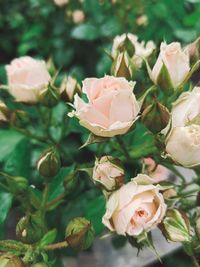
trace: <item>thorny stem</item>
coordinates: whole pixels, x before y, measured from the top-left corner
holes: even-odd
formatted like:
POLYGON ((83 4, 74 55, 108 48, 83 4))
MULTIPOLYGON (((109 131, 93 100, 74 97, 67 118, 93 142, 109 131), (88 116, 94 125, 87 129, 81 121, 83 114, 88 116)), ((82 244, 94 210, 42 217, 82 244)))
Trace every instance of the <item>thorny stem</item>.
POLYGON ((68 247, 68 245, 67 241, 62 241, 64 242, 61 242, 53 244, 48 245, 44 247, 44 250, 51 250, 60 249, 68 247))

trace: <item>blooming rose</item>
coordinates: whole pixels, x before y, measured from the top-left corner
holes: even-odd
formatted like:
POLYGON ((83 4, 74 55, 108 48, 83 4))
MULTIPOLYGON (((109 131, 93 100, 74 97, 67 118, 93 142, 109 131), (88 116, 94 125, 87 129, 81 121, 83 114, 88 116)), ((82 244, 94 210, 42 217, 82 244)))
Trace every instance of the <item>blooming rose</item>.
POLYGON ((200 126, 192 124, 192 125, 184 127, 177 127, 173 128, 171 132, 166 141, 166 151, 169 156, 176 162, 181 165, 185 167, 193 167, 200 164, 200 126))
POLYGON ((94 169, 93 170, 93 177, 92 177, 94 181, 101 184, 109 191, 111 191, 117 188, 123 184, 124 176, 124 170, 117 164, 116 159, 110 156, 104 156, 101 158, 96 160, 94 169))
POLYGON ((159 191, 159 187, 152 184, 140 184, 135 180, 139 178, 143 180, 150 179, 147 175, 139 174, 138 176, 128 183, 112 194, 108 200, 106 207, 106 212, 103 218, 103 223, 112 231, 116 231, 118 234, 123 235, 138 236, 144 231, 148 231, 156 227, 162 220, 165 214, 166 208, 166 204, 164 203, 164 199, 162 195, 159 191))
POLYGON ((130 128, 133 124, 136 119, 140 109, 139 103, 136 100, 135 96, 132 91, 133 89, 133 84, 129 83, 125 78, 118 78, 111 76, 106 76, 100 79, 94 78, 88 78, 83 81, 83 86, 82 91, 86 94, 89 101, 90 102, 86 103, 77 95, 75 95, 74 106, 76 110, 70 115, 74 115, 78 117, 81 125, 89 129, 93 133, 98 136, 111 137, 117 135, 125 134, 130 128))
POLYGON ((171 111, 172 119, 172 127, 175 127, 184 126, 190 121, 200 114, 200 87, 196 87, 190 92, 186 92, 182 93, 175 103, 173 104, 172 113, 171 111))
POLYGON ((54 0, 54 3, 59 6, 62 6, 69 3, 69 0, 54 0))
POLYGON ((176 42, 171 43, 167 45, 166 43, 162 42, 160 48, 160 53, 151 73, 151 78, 155 84, 157 84, 159 75, 164 64, 167 69, 168 72, 170 77, 170 81, 173 87, 176 88, 183 82, 190 70, 189 54, 187 50, 182 50, 180 43, 176 42))
POLYGON ((144 162, 146 166, 146 170, 148 175, 152 178, 153 178, 155 182, 160 183, 158 182, 166 180, 170 176, 170 172, 169 169, 168 169, 162 165, 158 164, 157 166, 155 162, 152 158, 148 157, 150 158, 144 158, 144 162))
POLYGON ((114 58, 118 55, 121 44, 125 41, 126 37, 126 35, 133 45, 135 50, 135 52, 132 59, 133 59, 134 64, 139 67, 141 67, 142 62, 143 58, 148 58, 152 53, 155 48, 155 45, 153 41, 148 41, 145 46, 145 44, 144 41, 140 42, 139 43, 138 38, 136 35, 130 33, 126 34, 122 34, 121 36, 117 36, 114 38, 112 50, 112 57, 114 58))
POLYGON ((14 96, 17 101, 25 102, 29 102, 33 103, 38 101, 39 95, 41 91, 47 86, 51 78, 47 70, 45 62, 40 60, 36 60, 30 57, 26 56, 12 60, 11 64, 6 66, 7 75, 9 88, 9 92, 14 96))

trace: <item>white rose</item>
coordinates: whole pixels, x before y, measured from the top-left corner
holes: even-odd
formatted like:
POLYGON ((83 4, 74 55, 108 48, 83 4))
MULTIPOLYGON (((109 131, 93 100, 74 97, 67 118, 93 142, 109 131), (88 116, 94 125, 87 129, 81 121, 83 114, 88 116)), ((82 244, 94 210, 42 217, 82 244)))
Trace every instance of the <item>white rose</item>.
POLYGON ((169 74, 171 82, 173 87, 176 88, 183 82, 190 70, 189 54, 187 50, 183 50, 181 47, 180 43, 176 42, 171 43, 167 45, 166 43, 162 42, 160 48, 160 53, 151 73, 151 78, 155 84, 157 84, 158 78, 162 68, 164 64, 169 74))
POLYGON ((180 95, 176 102, 174 102, 171 114, 172 116, 172 127, 175 127, 184 126, 190 121, 200 114, 200 87, 196 87, 190 92, 185 92, 180 95))
POLYGON ((148 58, 152 53, 155 48, 155 45, 153 41, 148 41, 145 46, 145 42, 144 41, 140 42, 139 43, 138 38, 136 35, 129 33, 127 34, 122 34, 121 36, 117 36, 114 38, 112 50, 112 57, 115 58, 118 54, 120 45, 125 41, 126 37, 127 36, 133 45, 135 50, 135 52, 132 59, 135 65, 139 67, 141 67, 141 66, 143 59, 144 58, 148 58))
POLYGON ((30 57, 26 56, 12 60, 11 64, 6 66, 9 90, 10 94, 14 96, 17 101, 30 103, 34 103, 38 101, 40 93, 44 88, 48 86, 51 78, 47 70, 46 65, 44 61, 34 59, 30 57))
POLYGON ((137 101, 133 92, 134 83, 129 83, 125 78, 109 76, 106 76, 102 78, 88 78, 83 81, 83 86, 82 91, 87 95, 88 101, 87 103, 81 99, 77 94, 75 97, 74 106, 76 110, 68 115, 78 117, 81 125, 88 129, 97 136, 108 137, 125 134, 131 127, 138 117, 138 114, 140 110, 140 103, 137 101))
POLYGON ((138 184, 138 180, 151 180, 151 178, 146 175, 140 174, 138 176, 128 183, 124 185, 117 191, 112 194, 108 200, 106 207, 106 212, 103 218, 103 223, 112 231, 116 231, 118 234, 123 235, 138 236, 144 231, 149 231, 157 226, 162 220, 165 214, 166 210, 166 204, 164 203, 164 199, 162 195, 159 191, 159 187, 152 184, 138 184))
POLYGON ((169 156, 177 163, 183 166, 188 168, 193 167, 200 164, 200 126, 192 124, 192 125, 184 127, 177 127, 173 128, 171 132, 166 141, 166 151, 168 155, 169 156))

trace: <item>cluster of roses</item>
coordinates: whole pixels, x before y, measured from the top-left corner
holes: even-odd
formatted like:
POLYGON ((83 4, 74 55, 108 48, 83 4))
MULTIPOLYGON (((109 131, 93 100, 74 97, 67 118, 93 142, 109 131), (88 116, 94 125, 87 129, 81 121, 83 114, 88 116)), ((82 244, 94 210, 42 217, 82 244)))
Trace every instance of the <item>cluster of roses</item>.
MULTIPOLYGON (((67 101, 74 102, 74 110, 68 115, 77 117, 81 125, 88 129, 96 136, 109 138, 127 133, 140 118, 143 111, 143 101, 137 99, 133 91, 136 82, 129 81, 125 78, 131 77, 136 68, 140 68, 144 61, 152 54, 155 49, 154 43, 150 41, 145 46, 144 42, 140 43, 135 35, 130 34, 117 37, 114 41, 112 53, 113 63, 113 76, 106 76, 102 78, 88 78, 83 81, 82 91, 73 77, 65 78, 57 95, 67 94, 67 101), (80 97, 83 92, 87 97, 87 103, 80 97)), ((190 91, 180 94, 183 87, 192 74, 190 63, 189 48, 182 49, 180 43, 175 42, 170 44, 162 43, 160 47, 160 52, 156 62, 152 69, 147 65, 150 78, 157 87, 162 89, 166 94, 166 90, 177 93, 178 97, 172 106, 171 115, 166 124, 165 129, 161 129, 165 142, 165 155, 171 159, 173 163, 186 167, 192 168, 200 164, 200 127, 199 123, 200 107, 200 88, 196 87, 190 91)), ((103 218, 103 222, 111 231, 115 231, 119 234, 137 237, 143 233, 151 230, 163 221, 167 209, 162 192, 164 188, 153 179, 156 167, 149 171, 149 175, 139 174, 128 183, 124 185, 124 171, 112 156, 105 156, 97 160, 93 172, 93 180, 102 185, 107 199, 106 212, 103 218)), ((12 61, 10 65, 6 67, 8 79, 8 89, 10 93, 17 101, 35 103, 44 99, 49 91, 56 90, 44 62, 28 57, 23 57, 12 61)), ((1 102, 0 111, 1 109, 0 120, 6 120, 6 106, 1 102)), ((187 237, 182 237, 183 241, 188 241, 189 231, 184 220, 180 215, 187 233, 187 237)), ((158 166, 157 171, 166 176, 167 170, 158 166)), ((148 158, 145 162, 149 165, 148 158)), ((176 241, 174 237, 170 239, 176 241)))

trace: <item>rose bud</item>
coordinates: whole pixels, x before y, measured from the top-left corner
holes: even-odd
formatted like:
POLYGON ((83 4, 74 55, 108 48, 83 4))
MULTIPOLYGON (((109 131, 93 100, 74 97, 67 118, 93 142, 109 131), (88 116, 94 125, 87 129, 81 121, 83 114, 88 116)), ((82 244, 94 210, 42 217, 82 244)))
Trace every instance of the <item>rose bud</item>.
POLYGON ((91 226, 91 222, 86 219, 82 217, 77 217, 70 221, 66 229, 65 235, 65 239, 68 243, 69 246, 74 249, 81 250, 85 250, 89 248, 92 245, 94 238, 95 233, 92 224, 91 226))
POLYGON ((183 212, 176 209, 170 209, 166 211, 166 216, 163 221, 161 227, 162 232, 168 241, 177 242, 188 242, 191 240, 190 235, 190 226, 189 221, 187 217, 183 212))
POLYGON ((130 59, 127 53, 126 52, 122 52, 117 56, 113 62, 112 69, 112 74, 117 77, 124 77, 129 80, 131 79, 133 73, 131 67, 130 59))
POLYGON ((69 0, 54 0, 54 2, 57 6, 61 6, 60 7, 69 3, 69 0))
POLYGON ((184 127, 177 127, 173 128, 166 140, 166 150, 167 156, 171 158, 176 164, 181 165, 184 167, 191 168, 199 165, 200 163, 200 126, 192 124, 192 125, 184 127))
POLYGON ((74 173, 67 175, 64 179, 64 187, 66 191, 70 193, 70 192, 74 190, 78 182, 78 178, 79 178, 78 172, 75 171, 74 173))
POLYGON ((10 255, 6 254, 8 255, 4 254, 6 255, 2 255, 0 261, 0 266, 3 267, 25 267, 25 265, 21 259, 19 257, 10 255))
POLYGON ((60 89, 60 93, 62 98, 68 102, 73 102, 75 94, 81 95, 81 88, 77 81, 77 80, 70 76, 63 78, 63 80, 60 89))
POLYGON ((11 113, 8 108, 4 102, 0 100, 0 125, 8 124, 7 123, 10 118, 11 114, 11 113))
POLYGON ((92 178, 94 182, 101 185, 104 189, 108 191, 112 191, 117 189, 123 185, 124 181, 124 170, 119 166, 120 164, 119 160, 114 158, 110 156, 103 156, 102 158, 98 159, 96 159, 95 164, 93 171, 93 175, 92 178))
POLYGON ((158 182, 164 181, 168 179, 171 173, 170 170, 163 166, 164 165, 156 164, 156 163, 153 159, 149 157, 150 158, 144 158, 145 169, 148 175, 156 181, 154 182, 160 183, 158 182))
POLYGON ((163 192, 163 195, 164 199, 168 200, 167 199, 173 198, 177 196, 177 193, 175 189, 173 188, 171 188, 163 192))
POLYGON ((59 171, 61 166, 60 157, 58 152, 55 148, 51 148, 43 153, 38 161, 37 166, 37 170, 39 171, 40 175, 46 178, 50 178, 55 176, 57 175, 59 171))
POLYGON ((120 53, 125 49, 130 57, 132 62, 136 68, 140 68, 142 64, 143 58, 147 58, 151 55, 155 48, 155 44, 151 41, 148 41, 145 46, 145 44, 144 41, 140 42, 139 43, 138 38, 136 35, 129 33, 128 34, 124 34, 120 36, 116 36, 113 42, 112 52, 112 56, 114 60, 118 55, 120 53), (131 42, 132 46, 130 44, 131 42))
POLYGON ((163 105, 157 101, 154 102, 154 103, 150 105, 145 108, 142 114, 142 120, 144 124, 152 133, 157 134, 167 126, 170 118, 170 114, 167 108, 163 105))
POLYGON ((134 178, 128 183, 122 186, 119 190, 112 193, 107 202, 106 207, 106 212, 103 217, 103 221, 104 225, 108 227, 112 231, 116 231, 120 235, 127 236, 125 235, 137 237, 144 232, 147 232, 155 228, 162 220, 165 214, 166 210, 166 204, 164 203, 164 199, 162 195, 159 191, 159 186, 151 184, 145 184, 145 181, 151 181, 152 179, 146 175, 140 174, 134 178))
POLYGON ((76 10, 74 11, 73 11, 72 15, 72 19, 75 24, 79 24, 83 22, 85 18, 85 15, 83 11, 81 10, 76 10))
POLYGON ((16 227, 16 237, 24 243, 30 244, 38 242, 42 237, 45 233, 45 228, 43 220, 41 217, 42 216, 38 213, 34 213, 36 214, 31 214, 30 216, 22 217, 18 223, 16 227))
POLYGON ((191 122, 200 115, 200 87, 193 87, 195 88, 191 91, 182 93, 177 100, 173 104, 171 115, 172 115, 172 127, 176 127, 185 126, 191 122))
POLYGON ((8 260, 6 264, 2 266, 1 263, 0 261, 0 266, 9 267, 25 267, 25 265, 21 259, 18 257, 14 256, 9 259, 8 260))
POLYGON ((195 64, 198 59, 199 61, 200 51, 200 37, 198 37, 194 42, 189 44, 187 47, 189 54, 190 58, 190 62, 194 64, 194 62, 195 64))
POLYGON ((43 89, 47 87, 51 79, 44 61, 34 59, 30 57, 26 56, 12 60, 11 64, 6 66, 9 90, 10 94, 19 102, 30 103, 34 103, 38 102, 40 93, 43 89))
POLYGON ((47 87, 40 92, 39 99, 42 104, 47 107, 51 108, 58 104, 59 98, 59 92, 57 88, 52 85, 49 84, 48 87, 47 87))
POLYGON ((160 53, 151 73, 150 72, 150 76, 152 80, 155 84, 160 86, 165 91, 163 92, 171 93, 170 89, 174 88, 175 89, 181 85, 190 71, 190 67, 189 54, 187 50, 183 50, 181 47, 180 43, 176 42, 167 45, 166 43, 162 42, 160 48, 160 53))
POLYGON ((86 94, 89 102, 87 103, 82 100, 78 95, 75 95, 75 99, 74 104, 75 111, 71 112, 68 116, 76 116, 79 120, 80 124, 90 130, 94 134, 98 136, 107 137, 112 137, 112 136, 125 134, 131 127, 138 118, 138 114, 140 110, 140 105, 137 101, 133 92, 134 83, 130 83, 124 78, 115 77, 111 76, 106 76, 100 79, 94 78, 88 78, 83 81, 83 87, 82 91, 86 94))

